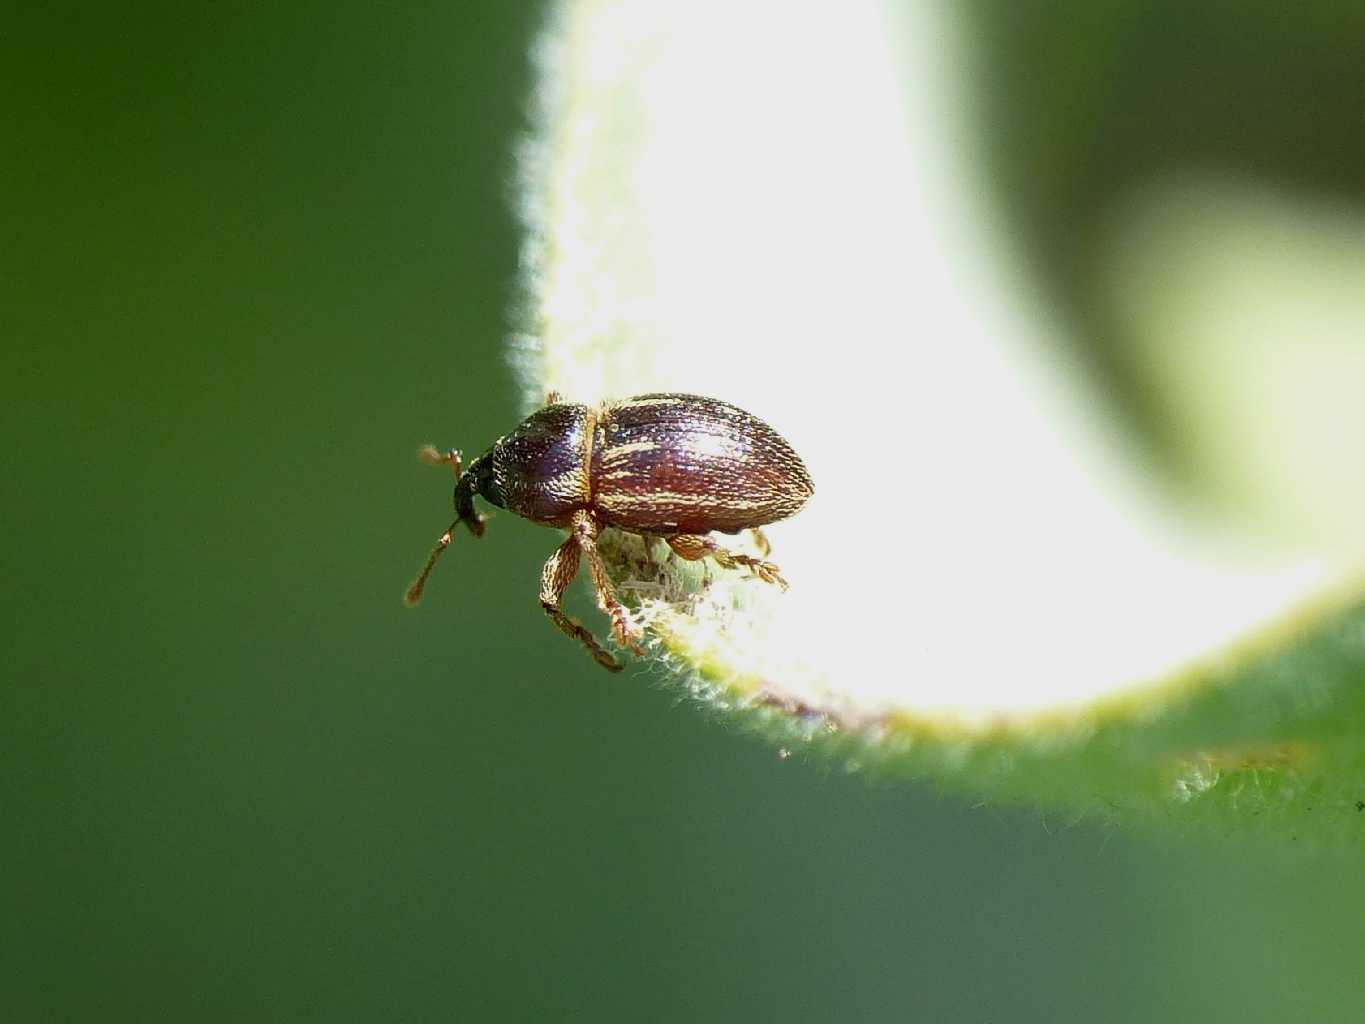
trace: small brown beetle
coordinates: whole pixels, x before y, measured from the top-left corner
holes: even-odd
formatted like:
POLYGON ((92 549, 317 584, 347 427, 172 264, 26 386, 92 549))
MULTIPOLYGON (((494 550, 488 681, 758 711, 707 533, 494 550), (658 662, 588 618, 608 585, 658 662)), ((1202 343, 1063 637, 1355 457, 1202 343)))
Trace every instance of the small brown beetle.
POLYGON ((421 573, 405 594, 407 605, 417 604, 434 564, 462 522, 477 536, 483 535, 485 519, 474 509, 474 494, 536 523, 572 531, 542 568, 540 600, 543 609, 563 633, 580 641, 602 667, 618 672, 621 666, 588 631, 561 611, 562 597, 578 571, 580 554, 586 556, 599 607, 611 617, 615 642, 640 654, 640 634, 616 596, 595 539, 607 527, 663 540, 682 558, 695 561, 710 556, 723 568, 746 567, 762 580, 786 587, 776 564, 726 550, 704 535, 752 530, 765 557, 769 546, 757 528, 798 512, 814 492, 810 475, 789 444, 761 420, 723 401, 685 394, 650 394, 596 407, 561 402, 552 392, 546 404, 462 470, 460 452, 423 448, 421 457, 432 465, 450 464, 456 477, 454 504, 456 519, 441 537, 421 573))

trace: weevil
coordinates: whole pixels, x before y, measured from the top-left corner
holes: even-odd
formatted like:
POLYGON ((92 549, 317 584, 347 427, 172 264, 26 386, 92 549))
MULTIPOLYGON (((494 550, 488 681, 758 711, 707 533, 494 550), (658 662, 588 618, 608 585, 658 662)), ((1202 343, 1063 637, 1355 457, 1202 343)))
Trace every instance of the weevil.
POLYGON ((538 524, 569 530, 568 536, 542 567, 540 604, 557 628, 582 644, 601 667, 618 672, 622 666, 587 629, 561 611, 562 598, 585 557, 599 606, 610 618, 615 642, 639 655, 642 636, 616 595, 596 541, 607 527, 664 541, 681 558, 695 561, 709 557, 724 568, 745 567, 761 580, 787 588, 778 566, 765 560, 770 549, 759 527, 794 515, 814 493, 811 476, 789 443, 762 420, 724 401, 687 394, 649 394, 597 406, 568 403, 552 392, 545 404, 464 468, 458 450, 421 449, 424 462, 451 466, 456 480, 453 499, 456 518, 440 538, 417 579, 405 593, 406 604, 416 605, 437 560, 462 523, 477 537, 484 535, 485 518, 474 509, 474 495, 538 524), (707 534, 735 534, 751 529, 764 559, 726 550, 707 534))

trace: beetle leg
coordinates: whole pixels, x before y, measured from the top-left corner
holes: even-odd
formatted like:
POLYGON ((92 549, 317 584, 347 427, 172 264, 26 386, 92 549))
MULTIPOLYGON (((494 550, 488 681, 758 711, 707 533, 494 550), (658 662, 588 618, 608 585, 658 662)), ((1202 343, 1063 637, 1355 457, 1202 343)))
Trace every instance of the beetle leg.
POLYGON ((710 555, 722 568, 748 567, 760 580, 778 585, 785 591, 788 585, 781 575, 778 565, 750 556, 728 551, 706 536, 681 534, 666 538, 670 547, 684 560, 699 561, 710 555))
POLYGON ((617 598, 603 560, 595 542, 600 528, 591 512, 584 510, 573 514, 574 537, 587 559, 599 607, 612 618, 613 636, 618 644, 631 650, 637 655, 643 655, 639 631, 631 622, 627 611, 617 598))
POLYGON ((542 570, 540 602, 543 609, 559 629, 572 639, 580 641, 599 665, 610 671, 619 672, 623 666, 602 647, 587 629, 567 616, 560 608, 564 593, 576 575, 579 567, 580 549, 576 535, 571 535, 556 550, 547 561, 542 570))
POLYGON ((762 557, 766 559, 771 551, 771 545, 766 536, 759 528, 755 527, 748 530, 751 536, 762 557))

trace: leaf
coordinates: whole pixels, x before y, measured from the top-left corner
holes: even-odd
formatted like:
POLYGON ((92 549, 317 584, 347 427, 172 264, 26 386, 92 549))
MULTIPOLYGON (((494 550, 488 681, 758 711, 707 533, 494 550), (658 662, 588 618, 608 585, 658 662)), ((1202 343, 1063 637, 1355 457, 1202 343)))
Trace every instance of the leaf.
MULTIPOLYGON (((752 8, 598 3, 560 6, 537 53, 541 84, 536 128, 522 155, 527 320, 513 347, 531 407, 550 389, 584 403, 665 389, 713 395, 753 411, 790 439, 810 467, 818 493, 796 519, 767 529, 791 593, 711 567, 676 564, 622 534, 606 547, 617 583, 655 639, 655 653, 726 717, 859 768, 934 778, 953 790, 1086 814, 1359 845, 1365 837, 1365 619, 1360 554, 1365 545, 1359 472, 1334 489, 1341 463, 1275 452, 1276 464, 1321 467, 1313 492, 1341 499, 1325 532, 1241 497, 1224 502, 1179 488, 1124 429, 1075 359, 1066 328, 1024 285, 970 147, 973 125, 955 22, 926 5, 846 4, 834 20, 813 11, 785 11, 779 23, 752 8)), ((1161 220, 1139 216, 1117 234, 1108 287, 1148 341, 1155 380, 1167 384, 1191 329, 1213 329, 1162 290, 1160 238, 1136 264, 1126 241, 1161 220)), ((1237 450, 1237 480, 1257 455, 1236 447, 1276 407, 1250 405, 1234 386, 1236 349, 1226 344, 1203 363, 1206 379, 1169 390, 1182 410, 1213 402, 1217 418, 1185 417, 1212 450, 1237 450)), ((1303 387, 1293 373, 1260 377, 1269 386, 1303 387)), ((1293 350, 1267 335, 1261 347, 1292 361, 1293 350)), ((1262 275, 1270 295, 1279 281, 1273 266, 1262 275)), ((1317 446, 1321 430, 1290 439, 1317 446)))

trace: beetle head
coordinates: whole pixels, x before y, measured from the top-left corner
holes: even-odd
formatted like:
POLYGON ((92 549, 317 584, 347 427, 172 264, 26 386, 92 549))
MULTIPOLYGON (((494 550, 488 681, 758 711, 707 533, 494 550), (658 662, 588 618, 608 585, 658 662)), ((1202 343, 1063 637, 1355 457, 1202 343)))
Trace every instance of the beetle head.
POLYGON ((494 465, 494 446, 473 461, 459 478, 455 495, 455 509, 461 519, 471 522, 471 527, 477 535, 482 533, 483 521, 473 509, 472 496, 477 493, 494 506, 505 509, 507 505, 507 495, 494 465), (472 525, 473 519, 478 521, 477 529, 472 525))
POLYGON ((477 458, 467 470, 462 470, 460 453, 455 448, 443 453, 428 444, 419 451, 419 458, 431 465, 450 465, 456 480, 453 500, 456 518, 438 540, 422 571, 405 593, 405 603, 412 607, 420 600, 428 577, 441 553, 449 546, 457 526, 464 522, 476 537, 483 534, 486 520, 474 509, 473 496, 476 492, 482 494, 495 504, 500 504, 489 493, 493 486, 491 451, 477 458))

